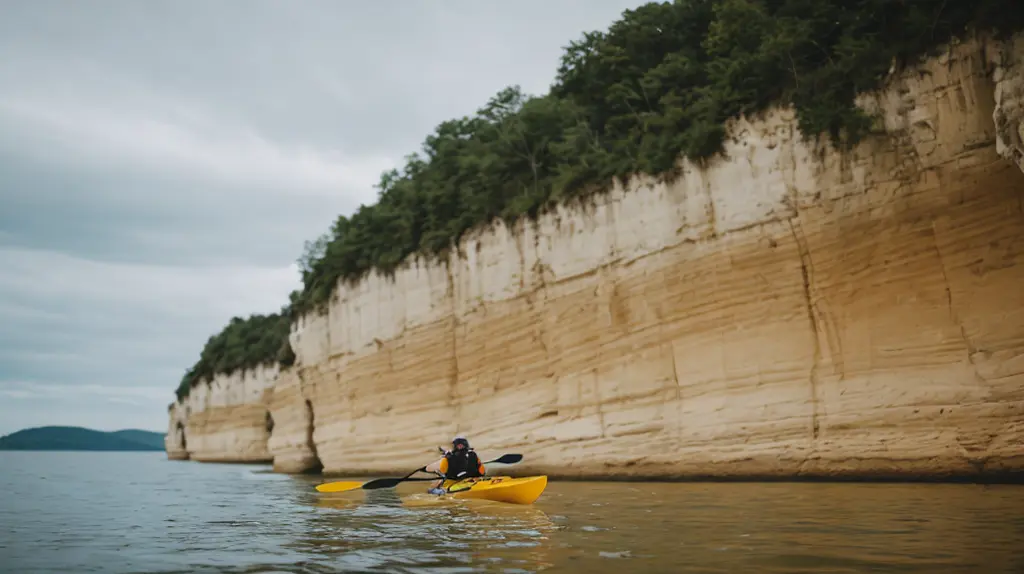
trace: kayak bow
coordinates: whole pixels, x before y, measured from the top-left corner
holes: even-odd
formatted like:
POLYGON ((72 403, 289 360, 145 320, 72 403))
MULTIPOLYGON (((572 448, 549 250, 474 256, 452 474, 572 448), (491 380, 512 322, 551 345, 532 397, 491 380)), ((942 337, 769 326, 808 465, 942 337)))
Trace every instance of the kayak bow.
POLYGON ((541 475, 537 476, 516 478, 507 476, 500 476, 458 481, 446 480, 443 485, 450 495, 455 498, 479 499, 516 504, 530 505, 537 500, 546 488, 547 476, 541 475))

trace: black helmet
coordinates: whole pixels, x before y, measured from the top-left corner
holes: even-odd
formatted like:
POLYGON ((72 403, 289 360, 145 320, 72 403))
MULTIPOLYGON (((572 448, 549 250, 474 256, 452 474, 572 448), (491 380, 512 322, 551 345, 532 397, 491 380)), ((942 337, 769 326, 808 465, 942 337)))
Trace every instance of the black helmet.
POLYGON ((461 446, 461 450, 469 450, 470 446, 468 440, 461 436, 457 436, 452 440, 453 450, 459 451, 461 446))

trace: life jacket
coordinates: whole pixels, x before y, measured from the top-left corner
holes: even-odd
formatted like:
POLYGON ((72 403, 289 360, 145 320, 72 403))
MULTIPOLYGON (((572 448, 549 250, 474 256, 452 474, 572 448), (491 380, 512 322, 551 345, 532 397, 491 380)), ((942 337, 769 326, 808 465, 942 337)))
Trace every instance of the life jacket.
POLYGON ((477 477, 483 476, 480 472, 480 462, 478 456, 472 449, 461 451, 451 451, 445 454, 445 458, 447 462, 447 467, 444 478, 453 480, 477 477))

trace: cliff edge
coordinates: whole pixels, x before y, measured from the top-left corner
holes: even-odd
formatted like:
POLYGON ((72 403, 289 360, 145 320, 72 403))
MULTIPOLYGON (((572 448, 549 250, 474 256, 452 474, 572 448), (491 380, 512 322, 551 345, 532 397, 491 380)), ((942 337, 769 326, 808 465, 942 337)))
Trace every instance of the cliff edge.
POLYGON ((294 320, 289 338, 295 365, 217 375, 169 408, 168 456, 204 460, 272 460, 276 470, 354 474, 406 472, 431 458, 431 449, 459 432, 485 453, 522 452, 526 458, 516 473, 541 472, 563 477, 676 477, 987 478, 1024 476, 1024 85, 1024 36, 1003 42, 981 37, 951 45, 943 54, 888 79, 885 89, 858 97, 860 106, 881 118, 870 135, 845 153, 802 137, 793 110, 776 107, 760 116, 731 121, 723 153, 702 165, 681 159, 682 171, 670 183, 638 176, 602 195, 506 226, 500 222, 471 232, 440 262, 413 256, 391 274, 372 272, 354 284, 343 284, 323 311, 309 311, 294 320))

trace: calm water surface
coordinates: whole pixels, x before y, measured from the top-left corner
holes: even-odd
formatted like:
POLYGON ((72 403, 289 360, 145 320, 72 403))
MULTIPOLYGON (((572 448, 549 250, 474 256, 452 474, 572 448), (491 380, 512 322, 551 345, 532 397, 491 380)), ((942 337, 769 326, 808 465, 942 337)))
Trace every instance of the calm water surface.
POLYGON ((264 466, 218 465, 167 461, 162 453, 52 453, 0 452, 0 571, 27 574, 41 572, 195 572, 201 573, 330 572, 456 573, 461 572, 645 572, 928 572, 1024 573, 1024 486, 944 485, 552 483, 537 504, 528 507, 473 501, 427 505, 419 482, 395 490, 322 495, 312 490, 320 477, 298 478, 273 474, 264 466))

